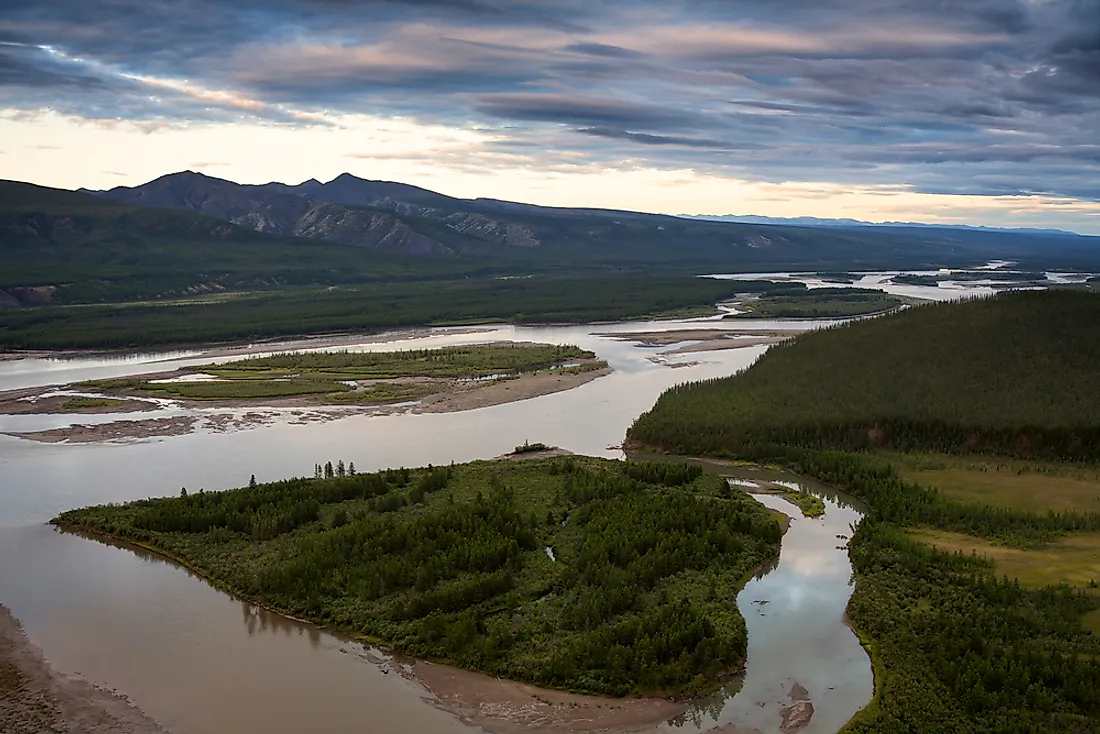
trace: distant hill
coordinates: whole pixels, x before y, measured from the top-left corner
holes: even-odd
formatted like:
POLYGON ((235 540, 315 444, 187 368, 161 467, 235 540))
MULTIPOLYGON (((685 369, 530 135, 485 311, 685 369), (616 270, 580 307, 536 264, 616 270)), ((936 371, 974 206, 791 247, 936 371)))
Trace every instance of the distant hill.
MULTIPOLYGON (((0 308, 50 303, 116 301, 191 295, 246 289, 261 289, 424 276, 453 272, 447 261, 429 262, 352 247, 264 233, 201 214, 116 204, 96 196, 9 181, 0 181, 0 308)), ((211 201, 208 207, 223 213, 235 205, 226 196, 211 201)))
POLYGON ((760 215, 691 215, 683 214, 682 217, 707 221, 733 222, 816 227, 896 227, 967 230, 990 232, 1078 237, 1083 235, 1067 230, 1043 228, 1005 228, 959 224, 938 224, 915 222, 883 222, 879 223, 847 218, 822 218, 805 216, 801 217, 772 217, 760 215))
POLYGON ((342 285, 384 280, 408 281, 450 277, 490 277, 580 273, 687 274, 789 270, 924 269, 974 266, 995 258, 1019 261, 1021 269, 1100 269, 1100 238, 904 227, 801 227, 704 221, 626 211, 548 207, 488 199, 458 199, 401 183, 365 180, 346 174, 324 183, 244 185, 192 172, 180 172, 137 186, 90 193, 62 191, 18 182, 0 182, 0 306, 127 301, 247 290, 342 285))
POLYGON ((1100 262, 1100 238, 1064 237, 909 227, 814 227, 722 222, 612 210, 548 207, 488 199, 458 199, 402 183, 364 180, 346 173, 326 183, 243 185, 191 172, 180 172, 137 187, 121 187, 98 194, 119 203, 189 210, 213 216, 259 231, 312 238, 418 254, 484 259, 521 268, 559 267, 678 268, 702 272, 803 269, 973 266, 989 259, 1007 258, 1076 267, 1100 262))
POLYGON ((99 194, 104 198, 121 204, 186 210, 229 221, 256 231, 282 235, 298 236, 345 244, 413 254, 454 255, 450 248, 433 238, 414 230, 391 213, 346 207, 343 203, 368 204, 369 196, 354 197, 354 188, 339 179, 324 186, 313 181, 294 187, 272 184, 260 186, 243 185, 187 171, 162 177, 139 187, 119 187, 99 194), (324 191, 334 195, 306 199, 304 193, 324 191), (363 201, 345 201, 358 198, 363 201))
POLYGON ((752 446, 785 444, 810 448, 864 449, 883 448, 906 451, 971 452, 1097 460, 1100 456, 1100 324, 1100 293, 1081 291, 1019 291, 968 302, 919 306, 898 313, 813 332, 772 348, 751 369, 732 377, 676 387, 665 393, 650 412, 641 416, 630 431, 630 439, 679 452, 735 454, 752 446))

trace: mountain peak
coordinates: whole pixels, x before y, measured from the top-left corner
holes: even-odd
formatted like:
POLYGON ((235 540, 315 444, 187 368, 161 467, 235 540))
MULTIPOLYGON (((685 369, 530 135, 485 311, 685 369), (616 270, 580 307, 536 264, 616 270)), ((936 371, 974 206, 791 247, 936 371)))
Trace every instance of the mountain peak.
POLYGON ((369 182, 369 180, 361 178, 347 172, 345 172, 328 182, 331 183, 338 183, 361 182, 369 182))

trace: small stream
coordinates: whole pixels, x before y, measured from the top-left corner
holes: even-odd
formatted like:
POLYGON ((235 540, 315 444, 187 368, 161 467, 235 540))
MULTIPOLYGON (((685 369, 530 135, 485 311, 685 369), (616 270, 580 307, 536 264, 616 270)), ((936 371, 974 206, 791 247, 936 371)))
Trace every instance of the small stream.
POLYGON ((791 517, 777 563, 753 577, 738 596, 738 607, 746 621, 749 639, 746 672, 717 693, 695 702, 681 719, 665 726, 661 731, 683 733, 706 732, 728 723, 738 732, 779 733, 782 709, 796 703, 789 695, 797 683, 815 709, 809 723, 797 731, 809 734, 835 734, 873 695, 873 680, 867 655, 846 623, 845 608, 854 586, 853 572, 845 543, 863 515, 858 501, 818 483, 783 472, 748 468, 722 471, 735 476, 735 484, 762 481, 795 485, 824 499, 826 514, 817 518, 805 518, 794 504, 775 494, 753 494, 762 504, 791 517))

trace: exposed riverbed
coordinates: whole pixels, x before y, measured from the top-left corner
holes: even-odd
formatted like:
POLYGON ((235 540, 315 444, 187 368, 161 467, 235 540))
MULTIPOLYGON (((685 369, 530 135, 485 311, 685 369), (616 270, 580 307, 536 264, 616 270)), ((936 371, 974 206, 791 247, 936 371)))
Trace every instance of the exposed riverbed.
MULTIPOLYGON (((243 485, 252 473, 261 481, 311 473, 315 462, 353 460, 360 471, 495 457, 530 439, 579 453, 616 458, 627 427, 665 388, 680 382, 728 375, 751 364, 767 347, 763 345, 683 354, 691 335, 677 333, 674 341, 650 347, 601 335, 716 328, 713 320, 565 327, 495 327, 474 332, 444 330, 390 339, 343 340, 339 348, 370 349, 418 348, 506 340, 575 344, 610 362, 613 373, 572 390, 459 413, 352 416, 312 423, 285 412, 269 422, 212 429, 205 420, 220 415, 239 416, 243 411, 213 409, 185 434, 143 440, 93 445, 45 444, 0 435, 0 596, 56 670, 123 693, 166 728, 180 734, 377 731, 426 733, 469 731, 443 693, 438 698, 362 646, 231 599, 163 559, 57 532, 42 524, 59 511, 83 505, 179 493, 180 487, 214 489, 243 485)), ((833 731, 871 698, 869 663, 842 619, 851 569, 831 530, 857 517, 833 502, 821 520, 793 520, 778 568, 741 593, 750 636, 748 672, 742 694, 708 697, 659 730, 703 732, 723 723, 778 733, 780 704, 794 681, 807 689, 816 711, 806 731, 833 731)), ((210 353, 195 351, 53 361, 42 359, 0 361, 0 388, 11 389, 163 371, 211 362, 210 353)), ((0 431, 31 431, 118 420, 119 415, 32 415, 0 415, 0 431)), ((814 322, 759 322, 730 324, 732 332, 812 329, 814 322)), ((487 695, 488 711, 461 712, 464 719, 501 732, 506 727, 490 720, 500 701, 487 695)), ((655 730, 653 720, 609 721, 601 728, 619 731, 655 730)), ((317 343, 293 342, 271 349, 316 348, 317 343)), ((579 731, 581 727, 548 723, 542 730, 579 731)), ((798 510, 778 498, 764 498, 795 515, 798 510)))

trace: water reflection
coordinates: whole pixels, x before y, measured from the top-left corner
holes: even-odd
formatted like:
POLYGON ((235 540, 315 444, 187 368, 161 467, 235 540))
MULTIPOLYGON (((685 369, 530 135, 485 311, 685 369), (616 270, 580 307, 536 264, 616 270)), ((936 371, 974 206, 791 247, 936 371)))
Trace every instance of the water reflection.
POLYGON ((245 627, 250 636, 265 632, 282 633, 288 636, 294 633, 300 636, 305 635, 314 649, 320 645, 322 632, 319 628, 312 624, 298 622, 280 614, 272 612, 263 607, 247 601, 240 601, 245 627))
POLYGON ((789 481, 823 498, 826 508, 824 517, 803 519, 795 506, 778 495, 755 495, 766 506, 792 516, 779 558, 767 569, 761 569, 738 596, 738 607, 746 621, 749 638, 748 658, 744 675, 717 692, 694 703, 688 713, 665 726, 665 731, 703 732, 728 723, 739 731, 780 732, 781 710, 794 702, 787 695, 796 683, 807 689, 816 711, 803 732, 825 734, 835 732, 872 697, 873 683, 868 658, 846 623, 844 611, 852 590, 852 571, 844 544, 839 546, 836 536, 847 532, 862 516, 854 499, 782 472, 750 469, 726 469, 735 476, 769 482, 789 481))

